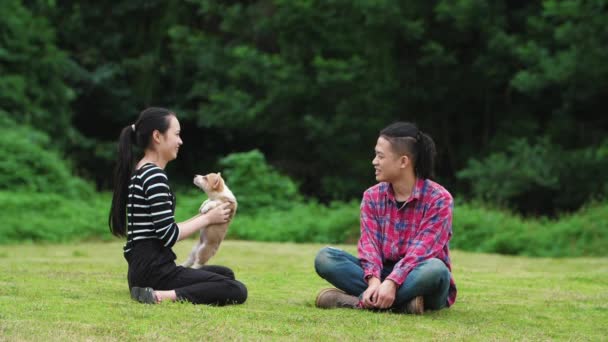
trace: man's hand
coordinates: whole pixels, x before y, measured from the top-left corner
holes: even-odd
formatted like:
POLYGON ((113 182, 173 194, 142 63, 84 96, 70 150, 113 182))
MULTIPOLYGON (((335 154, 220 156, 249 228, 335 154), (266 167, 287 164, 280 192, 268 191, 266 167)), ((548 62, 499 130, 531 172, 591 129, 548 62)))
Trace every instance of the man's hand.
POLYGON ((380 279, 373 277, 368 279, 368 288, 363 294, 362 298, 363 304, 365 308, 376 308, 376 303, 378 290, 381 284, 380 279))
POLYGON ((377 288, 377 298, 375 303, 375 307, 381 309, 386 309, 391 307, 394 302, 396 295, 396 291, 398 287, 396 283, 391 280, 386 280, 377 288))

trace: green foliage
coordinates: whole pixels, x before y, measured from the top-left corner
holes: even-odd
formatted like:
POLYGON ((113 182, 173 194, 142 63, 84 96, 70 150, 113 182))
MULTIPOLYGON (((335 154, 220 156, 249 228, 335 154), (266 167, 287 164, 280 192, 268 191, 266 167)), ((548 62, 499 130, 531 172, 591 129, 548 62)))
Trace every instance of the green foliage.
POLYGON ((0 76, 0 113, 10 116, 14 121, 30 125, 55 137, 56 144, 65 145, 78 136, 72 125, 69 103, 75 95, 64 79, 65 72, 70 63, 65 53, 56 46, 54 28, 44 16, 34 14, 18 0, 6 0, 0 2, 0 13, 8 14, 0 22, 0 76))
POLYGON ((513 140, 508 146, 507 151, 494 153, 481 160, 471 159, 466 168, 457 173, 457 177, 468 181, 472 186, 474 196, 478 199, 501 206, 507 206, 524 213, 551 214, 564 210, 571 211, 579 208, 590 200, 608 194, 608 177, 604 171, 608 168, 608 141, 599 148, 589 148, 573 150, 565 150, 544 138, 532 145, 524 139, 513 140))
MULTIPOLYGON (((558 217, 554 219, 540 218, 524 218, 507 210, 493 209, 486 204, 475 202, 456 204, 453 220, 453 236, 450 247, 454 249, 477 252, 548 257, 607 256, 604 245, 608 244, 608 222, 603 218, 608 216, 608 203, 596 203, 584 207, 575 213, 558 217)), ((228 238, 261 241, 319 242, 324 243, 355 243, 359 237, 359 203, 353 202, 335 202, 327 206, 312 202, 295 204, 289 209, 285 210, 269 207, 247 213, 239 213, 229 228, 228 238)), ((184 220, 195 214, 204 199, 197 195, 178 196, 178 220, 184 220)))
POLYGON ((483 206, 467 204, 460 205, 455 209, 453 225, 454 234, 450 244, 452 248, 478 252, 547 257, 582 256, 606 256, 605 246, 608 242, 608 222, 604 219, 608 213, 608 205, 604 203, 589 206, 573 214, 561 217, 555 220, 543 219, 525 219, 503 210, 490 210, 483 206))
MULTIPOLYGON (((70 164, 63 160, 53 148, 49 137, 45 134, 26 126, 16 125, 9 125, 0 136, 0 190, 20 191, 32 193, 52 193, 77 198, 87 198, 94 193, 93 187, 81 179, 73 175, 70 169, 70 164)), ((4 124, 9 124, 11 120, 6 120, 4 124)))
POLYGON ((606 171, 608 168, 608 140, 605 140, 602 144, 597 147, 589 147, 571 150, 562 150, 560 154, 564 160, 556 167, 558 171, 560 187, 560 191, 555 199, 554 206, 558 210, 562 208, 568 210, 577 209, 582 205, 592 200, 602 199, 608 197, 608 175, 606 171))
POLYGON ((546 89, 560 86, 563 90, 562 108, 570 112, 581 104, 580 100, 589 99, 602 95, 607 83, 608 68, 603 62, 608 56, 608 52, 605 48, 608 32, 605 23, 608 18, 605 1, 586 1, 582 0, 564 1, 543 1, 541 14, 537 17, 531 17, 528 22, 531 39, 516 50, 516 54, 526 66, 514 76, 512 83, 517 89, 529 94, 538 94, 546 89))
MULTIPOLYGON (((486 205, 472 204, 457 204, 454 214, 451 249, 479 252, 548 257, 608 256, 605 246, 608 242, 608 224, 604 218, 608 216, 608 203, 597 203, 587 206, 575 213, 554 219, 525 219, 505 210, 489 209, 486 205)), ((23 242, 54 242, 81 241, 87 239, 99 239, 106 240, 111 238, 107 224, 110 197, 108 193, 93 195, 86 199, 71 199, 56 194, 6 191, 0 191, 0 205, 3 209, 3 223, 0 229, 0 244, 23 242)), ((239 212, 228 230, 228 238, 261 241, 316 242, 323 243, 355 243, 359 237, 359 206, 357 202, 335 202, 327 206, 312 202, 304 203, 300 202, 285 210, 269 207, 262 208, 253 212, 239 212)), ((176 221, 181 222, 193 217, 205 198, 200 194, 177 194, 176 221)))
POLYGON ((479 199, 500 205, 517 205, 516 200, 532 193, 539 192, 543 189, 556 191, 559 186, 557 177, 554 168, 556 164, 555 160, 560 157, 551 150, 552 146, 546 139, 531 147, 525 139, 518 139, 509 144, 507 151, 492 154, 480 161, 473 159, 469 160, 468 167, 460 171, 457 176, 470 182, 472 186, 473 194, 479 199))
POLYGON ((297 184, 292 181, 289 177, 282 175, 266 162, 264 155, 258 150, 253 150, 248 152, 234 153, 225 157, 220 160, 220 164, 224 169, 223 174, 227 183, 239 201, 239 211, 246 212, 260 212, 270 208, 281 210, 291 208, 297 203, 302 201, 302 197, 298 192, 297 184))
POLYGON ((237 215, 228 232, 228 238, 261 241, 302 242, 342 243, 357 241, 359 234, 359 212, 357 203, 334 202, 327 206, 313 202, 293 204, 289 210, 278 210, 274 208, 266 208, 259 210, 253 215, 237 215))
MULTIPOLYGON (((6 1, 0 4, 0 11, 12 14, 0 23, 0 111, 50 134, 79 171, 107 190, 119 129, 133 122, 139 111, 150 104, 173 108, 182 122, 185 144, 175 169, 181 181, 196 167, 213 164, 218 158, 234 151, 260 149, 270 162, 297 181, 301 193, 325 202, 356 198, 374 181, 370 162, 378 130, 396 120, 415 121, 437 141, 439 177, 452 192, 466 194, 467 180, 455 177, 457 172, 467 166, 467 161, 507 150, 514 137, 532 140, 544 135, 565 150, 594 154, 605 138, 608 120, 603 111, 608 79, 607 1, 568 0, 522 1, 441 0, 437 1, 327 1, 241 0, 229 1, 185 0, 80 3, 76 1, 6 1)), ((556 207, 544 197, 534 201, 546 203, 549 211, 575 207, 597 192, 588 183, 578 188, 563 182, 566 173, 580 175, 571 167, 542 178, 545 171, 519 175, 528 184, 555 192, 555 178, 560 185, 556 207)), ((511 189, 538 192, 519 181, 511 189)), ((580 165, 598 164, 585 156, 580 165)))
POLYGON ((0 227, 0 244, 23 242, 64 242, 91 238, 107 240, 111 237, 107 224, 107 218, 111 198, 107 194, 90 196, 86 199, 70 198, 57 194, 19 191, 0 191, 0 205, 3 211, 2 225, 0 227))

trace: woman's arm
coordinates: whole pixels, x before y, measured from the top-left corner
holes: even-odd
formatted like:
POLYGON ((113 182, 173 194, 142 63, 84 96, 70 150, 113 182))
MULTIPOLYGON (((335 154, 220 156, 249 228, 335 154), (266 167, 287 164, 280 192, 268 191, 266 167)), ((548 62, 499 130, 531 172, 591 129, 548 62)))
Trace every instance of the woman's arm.
POLYGON ((228 207, 231 203, 224 203, 204 214, 199 214, 186 221, 177 224, 179 228, 179 235, 177 240, 179 241, 184 239, 203 228, 213 224, 219 224, 228 222, 230 218, 230 209, 228 207))

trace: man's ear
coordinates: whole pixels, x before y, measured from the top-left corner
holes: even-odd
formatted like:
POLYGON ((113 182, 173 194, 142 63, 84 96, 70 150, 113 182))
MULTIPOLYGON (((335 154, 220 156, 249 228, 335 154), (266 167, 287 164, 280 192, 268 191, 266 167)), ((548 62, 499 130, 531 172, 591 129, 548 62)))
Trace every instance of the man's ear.
POLYGON ((402 155, 400 158, 400 168, 406 168, 411 162, 410 158, 406 155, 402 155))

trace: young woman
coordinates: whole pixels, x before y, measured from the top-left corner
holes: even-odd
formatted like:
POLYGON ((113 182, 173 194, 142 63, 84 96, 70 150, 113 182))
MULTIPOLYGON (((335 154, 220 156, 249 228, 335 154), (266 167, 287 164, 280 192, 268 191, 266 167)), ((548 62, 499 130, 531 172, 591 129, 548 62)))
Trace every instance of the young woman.
POLYGON ((358 246, 358 258, 337 248, 327 247, 320 251, 315 260, 315 269, 320 276, 338 288, 321 290, 316 300, 317 307, 325 308, 342 307, 351 308, 388 309, 421 315, 425 309, 436 310, 450 306, 456 301, 456 287, 452 276, 448 245, 452 234, 452 221, 453 199, 447 190, 432 180, 435 151, 435 145, 432 139, 411 123, 397 122, 381 130, 375 149, 375 157, 372 162, 378 184, 365 191, 361 205, 361 234, 358 246))
POLYGON ((128 282, 132 299, 149 304, 159 303, 165 300, 183 300, 198 304, 211 304, 220 305, 242 303, 247 299, 247 289, 243 284, 235 279, 234 274, 229 268, 221 266, 205 266, 200 269, 184 268, 175 264, 176 255, 172 252, 172 246, 178 241, 184 239, 208 225, 227 222, 231 211, 223 204, 203 215, 198 215, 183 223, 176 223, 174 218, 175 204, 175 197, 172 192, 164 169, 168 163, 176 158, 180 147, 183 143, 180 137, 180 125, 174 113, 164 108, 147 108, 140 115, 137 121, 122 130, 119 140, 119 153, 114 174, 114 190, 109 220, 110 229, 113 234, 128 239, 124 248, 124 256, 128 263, 128 282), (143 157, 134 165, 132 145, 140 146, 144 151, 143 157))

